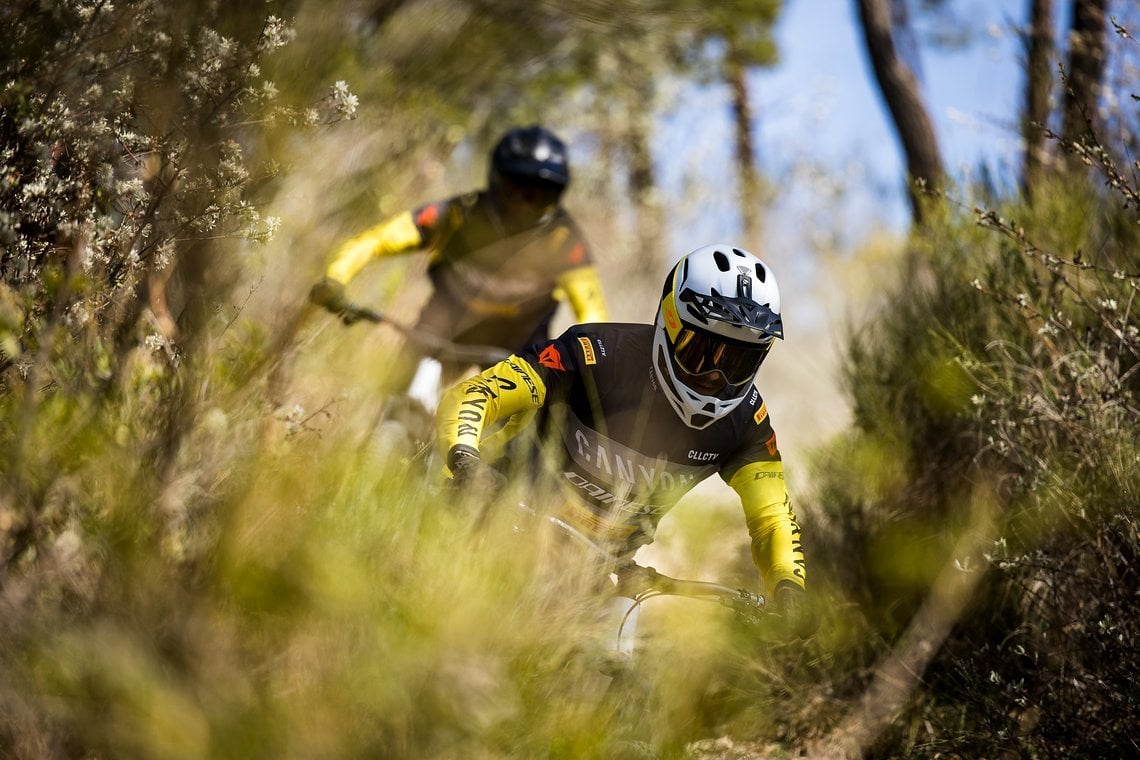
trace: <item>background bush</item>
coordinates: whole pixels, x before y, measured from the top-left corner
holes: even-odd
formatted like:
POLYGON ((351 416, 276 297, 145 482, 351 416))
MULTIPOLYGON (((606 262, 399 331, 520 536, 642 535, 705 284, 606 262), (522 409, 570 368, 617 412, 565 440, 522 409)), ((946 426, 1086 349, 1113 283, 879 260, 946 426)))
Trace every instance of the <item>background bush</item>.
POLYGON ((820 472, 827 545, 812 548, 841 598, 856 603, 874 634, 853 642, 853 648, 877 651, 897 639, 924 602, 938 574, 945 572, 984 575, 901 721, 882 740, 874 754, 993 756, 1007 751, 1028 756, 1112 754, 1130 734, 1139 708, 1129 673, 1136 667, 1137 620, 1131 610, 1140 588, 1135 563, 1138 525, 1137 374, 1140 345, 1134 313, 1138 281, 1136 207, 1128 193, 1072 180, 1052 187, 1032 204, 1003 202, 991 210, 958 208, 943 202, 940 216, 911 238, 909 270, 875 318, 851 337, 847 376, 856 416, 854 429, 833 447, 820 472), (978 531, 973 552, 963 552, 962 536, 978 531))

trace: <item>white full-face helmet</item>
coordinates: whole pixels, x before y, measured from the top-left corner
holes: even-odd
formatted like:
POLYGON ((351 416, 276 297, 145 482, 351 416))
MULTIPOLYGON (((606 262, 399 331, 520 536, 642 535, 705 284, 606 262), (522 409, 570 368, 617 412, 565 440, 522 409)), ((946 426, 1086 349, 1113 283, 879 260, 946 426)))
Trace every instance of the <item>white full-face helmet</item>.
POLYGON ((773 272, 753 254, 730 245, 719 244, 702 247, 683 257, 666 278, 657 317, 653 351, 653 370, 671 405, 688 427, 701 430, 734 410, 752 387, 756 375, 776 338, 783 338, 778 287, 773 272))

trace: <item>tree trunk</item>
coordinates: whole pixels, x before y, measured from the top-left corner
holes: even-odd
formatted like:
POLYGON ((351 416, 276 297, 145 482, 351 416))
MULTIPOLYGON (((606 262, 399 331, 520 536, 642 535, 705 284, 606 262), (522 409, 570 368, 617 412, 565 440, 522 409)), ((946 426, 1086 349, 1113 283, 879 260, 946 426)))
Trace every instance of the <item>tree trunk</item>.
POLYGON ((737 53, 731 50, 726 57, 726 76, 731 94, 732 109, 735 137, 735 157, 739 180, 739 199, 744 238, 751 250, 757 251, 761 219, 760 184, 751 134, 752 114, 746 83, 746 69, 737 53))
POLYGON ((653 78, 643 61, 626 53, 621 56, 623 69, 627 79, 626 96, 627 121, 625 139, 625 146, 628 162, 628 179, 630 199, 636 219, 637 240, 635 246, 637 260, 657 271, 666 271, 671 252, 664 250, 665 224, 651 148, 654 101, 653 78))
POLYGON ((635 108, 630 119, 626 140, 626 148, 629 161, 629 180, 630 194, 637 220, 636 225, 638 237, 635 247, 639 261, 652 264, 654 271, 664 271, 671 253, 663 250, 664 227, 663 212, 660 201, 650 144, 651 133, 650 112, 639 111, 635 108))
POLYGON ((1107 0, 1074 0, 1069 35, 1069 70, 1065 93, 1062 127, 1062 139, 1067 144, 1080 143, 1098 132, 1097 107, 1105 65, 1106 35, 1105 11, 1107 0))
MULTIPOLYGON (((598 67, 599 73, 598 92, 594 99, 593 116, 598 142, 598 161, 596 165, 603 168, 605 180, 600 183, 595 195, 606 209, 619 209, 623 201, 622 194, 614 185, 612 168, 621 165, 622 148, 624 141, 621 114, 615 112, 614 103, 620 99, 620 88, 613 86, 617 80, 620 62, 612 50, 606 49, 599 53, 598 67)), ((611 214, 605 220, 604 236, 610 241, 611 250, 625 251, 628 247, 628 234, 624 234, 626 226, 620 225, 616 214, 611 214)))
POLYGON ((1046 147, 1046 129, 1050 108, 1053 61, 1053 0, 1029 0, 1029 25, 1027 45, 1025 102, 1021 125, 1024 153, 1021 187, 1023 194, 1027 199, 1032 199, 1033 191, 1048 157, 1046 147))
POLYGON ((920 182, 931 188, 940 187, 944 172, 938 142, 930 117, 922 100, 917 81, 912 71, 899 57, 892 38, 890 16, 885 0, 856 0, 867 46, 867 51, 881 92, 890 112, 903 147, 907 165, 908 185, 915 223, 922 224, 922 211, 916 184, 920 182))

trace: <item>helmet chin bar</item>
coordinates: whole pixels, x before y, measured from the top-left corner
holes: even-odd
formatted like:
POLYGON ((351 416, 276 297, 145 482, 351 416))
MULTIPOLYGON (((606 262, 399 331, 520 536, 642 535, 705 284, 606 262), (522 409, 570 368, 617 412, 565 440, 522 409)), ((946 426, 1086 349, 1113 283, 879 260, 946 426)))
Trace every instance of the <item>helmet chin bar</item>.
POLYGON ((700 394, 687 387, 677 376, 669 352, 662 315, 659 313, 656 323, 653 347, 653 370, 661 387, 674 410, 687 426, 694 429, 703 429, 730 413, 740 404, 752 384, 739 385, 739 395, 725 399, 700 394))

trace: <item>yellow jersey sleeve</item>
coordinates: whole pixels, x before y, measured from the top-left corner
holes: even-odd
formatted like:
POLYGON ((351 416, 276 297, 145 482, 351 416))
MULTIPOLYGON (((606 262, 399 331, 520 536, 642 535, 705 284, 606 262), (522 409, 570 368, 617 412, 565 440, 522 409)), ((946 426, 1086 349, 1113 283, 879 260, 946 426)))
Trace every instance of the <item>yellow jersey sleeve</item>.
POLYGON ((437 438, 444 462, 453 447, 460 445, 469 447, 491 459, 495 455, 504 436, 508 439, 521 425, 512 423, 529 421, 535 411, 544 404, 546 393, 545 384, 531 365, 515 354, 480 373, 450 388, 441 398, 436 415, 437 438), (499 430, 492 436, 485 436, 487 430, 499 430), (506 421, 506 425, 501 428, 495 423, 506 421))
POLYGON ((789 581, 804 589, 806 581, 806 571, 800 529, 786 489, 782 463, 778 461, 764 461, 744 465, 727 482, 740 496, 751 541, 751 555, 770 593, 781 581, 789 581))
POLYGON ((566 271, 558 278, 557 287, 569 302, 579 323, 603 322, 609 319, 602 288, 600 276, 596 266, 588 265, 566 271))
POLYGON ((404 253, 422 247, 422 236, 414 221, 411 211, 406 211, 370 228, 346 241, 337 251, 333 260, 326 270, 326 276, 347 285, 364 267, 371 259, 404 253))

